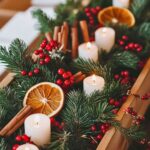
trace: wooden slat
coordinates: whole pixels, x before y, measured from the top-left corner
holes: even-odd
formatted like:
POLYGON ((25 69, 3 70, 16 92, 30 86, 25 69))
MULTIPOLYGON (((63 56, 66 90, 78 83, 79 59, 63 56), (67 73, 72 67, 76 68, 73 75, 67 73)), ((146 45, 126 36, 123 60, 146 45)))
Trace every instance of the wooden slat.
MULTIPOLYGON (((136 96, 130 95, 127 100, 120 109, 117 115, 116 120, 120 121, 123 127, 127 128, 131 126, 132 120, 131 116, 126 114, 124 111, 127 107, 133 107, 135 111, 136 110, 139 115, 144 115, 146 112, 150 104, 150 100, 146 101, 137 100, 136 96)), ((112 127, 105 135, 99 145, 97 149, 98 150, 127 150, 129 145, 128 141, 125 138, 120 132, 119 130, 116 130, 115 133, 110 131, 114 130, 112 127), (107 142, 104 141, 109 141, 107 142)), ((150 58, 142 71, 139 76, 137 80, 131 90, 131 93, 136 94, 143 95, 150 91, 150 58)))

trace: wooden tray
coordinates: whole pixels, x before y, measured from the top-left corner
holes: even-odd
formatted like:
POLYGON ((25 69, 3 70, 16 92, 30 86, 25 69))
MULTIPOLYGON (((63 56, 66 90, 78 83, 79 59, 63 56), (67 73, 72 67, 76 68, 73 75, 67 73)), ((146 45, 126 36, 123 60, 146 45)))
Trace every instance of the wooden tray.
MULTIPOLYGON (((136 112, 140 115, 144 115, 146 112, 150 104, 150 100, 146 101, 136 100, 138 99, 134 97, 136 96, 130 95, 127 100, 120 109, 117 115, 116 120, 120 121, 123 127, 128 128, 131 126, 132 120, 131 116, 126 114, 123 110, 129 107, 133 107, 136 112)), ((129 145, 129 143, 125 137, 121 134, 121 132, 113 127, 108 131, 107 131, 96 150, 127 150, 129 145)), ((150 58, 140 74, 138 78, 133 86, 131 90, 131 93, 141 95, 143 95, 150 91, 150 58)))

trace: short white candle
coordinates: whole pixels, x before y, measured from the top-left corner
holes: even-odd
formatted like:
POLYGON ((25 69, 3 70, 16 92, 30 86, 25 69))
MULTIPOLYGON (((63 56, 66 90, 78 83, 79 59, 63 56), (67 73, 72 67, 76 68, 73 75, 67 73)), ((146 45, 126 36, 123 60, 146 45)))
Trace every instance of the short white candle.
POLYGON ((90 76, 84 79, 83 84, 84 91, 86 95, 90 95, 91 94, 95 91, 102 91, 104 88, 105 83, 104 78, 101 77, 96 75, 91 75, 93 76, 90 76))
POLYGON ((98 45, 99 50, 102 49, 106 51, 106 52, 110 52, 110 51, 113 46, 115 42, 115 30, 109 27, 104 27, 97 29, 95 33, 95 40, 97 47, 98 45))
POLYGON ((50 143, 50 131, 51 133, 50 125, 50 121, 49 117, 43 114, 33 114, 26 118, 24 125, 25 125, 25 134, 29 136, 34 143, 39 146, 43 146, 50 143))
POLYGON ((93 43, 87 42, 89 43, 84 43, 80 45, 79 45, 78 49, 79 57, 86 59, 90 59, 96 62, 98 61, 98 47, 93 43))
POLYGON ((113 6, 124 8, 128 8, 130 4, 130 0, 113 0, 113 6))
POLYGON ((25 144, 20 146, 16 149, 19 150, 39 150, 35 145, 31 144, 25 144))

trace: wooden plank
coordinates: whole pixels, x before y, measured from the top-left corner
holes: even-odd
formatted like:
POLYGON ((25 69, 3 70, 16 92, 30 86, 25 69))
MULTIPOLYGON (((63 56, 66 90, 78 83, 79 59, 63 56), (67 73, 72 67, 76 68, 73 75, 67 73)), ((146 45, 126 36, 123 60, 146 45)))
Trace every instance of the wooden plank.
MULTIPOLYGON (((121 122, 122 126, 126 128, 130 127, 132 122, 132 120, 131 116, 126 114, 124 111, 127 107, 132 107, 137 111, 139 115, 144 115, 146 112, 150 104, 150 101, 144 101, 138 100, 135 96, 131 95, 130 95, 127 100, 120 109, 117 115, 116 119, 121 122)), ((127 150, 129 145, 128 140, 119 132, 121 131, 116 130, 115 133, 110 131, 114 128, 111 128, 105 135, 99 145, 97 150, 127 150), (109 142, 104 142, 107 141, 109 142)), ((138 78, 133 86, 131 90, 131 93, 136 94, 143 95, 150 91, 150 58, 140 74, 138 78)))

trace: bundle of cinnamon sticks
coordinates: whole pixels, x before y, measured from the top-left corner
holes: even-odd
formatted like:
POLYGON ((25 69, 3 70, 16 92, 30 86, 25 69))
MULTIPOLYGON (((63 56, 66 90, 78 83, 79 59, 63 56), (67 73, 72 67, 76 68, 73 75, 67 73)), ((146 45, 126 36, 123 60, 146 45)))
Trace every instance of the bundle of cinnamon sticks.
MULTIPOLYGON (((67 50, 70 49, 71 49, 71 53, 72 59, 76 59, 78 56, 78 50, 79 40, 79 36, 78 32, 79 32, 78 24, 77 22, 74 26, 70 27, 67 22, 64 22, 62 26, 55 26, 54 29, 53 39, 60 43, 63 47, 63 51, 65 54, 67 50), (71 41, 71 44, 68 42, 71 41), (70 39, 72 40, 69 40, 70 39)), ((87 22, 85 20, 81 20, 83 21, 79 21, 81 22, 79 23, 82 34, 83 40, 85 42, 89 42, 89 35, 87 22)), ((49 41, 53 38, 52 37, 50 33, 46 33, 45 35, 48 41, 49 41)))
POLYGON ((8 122, 8 123, 5 127, 0 130, 0 136, 3 137, 7 137, 11 135, 20 127, 21 127, 25 120, 32 112, 32 108, 30 106, 26 106, 22 109, 21 110, 11 121, 8 122))

